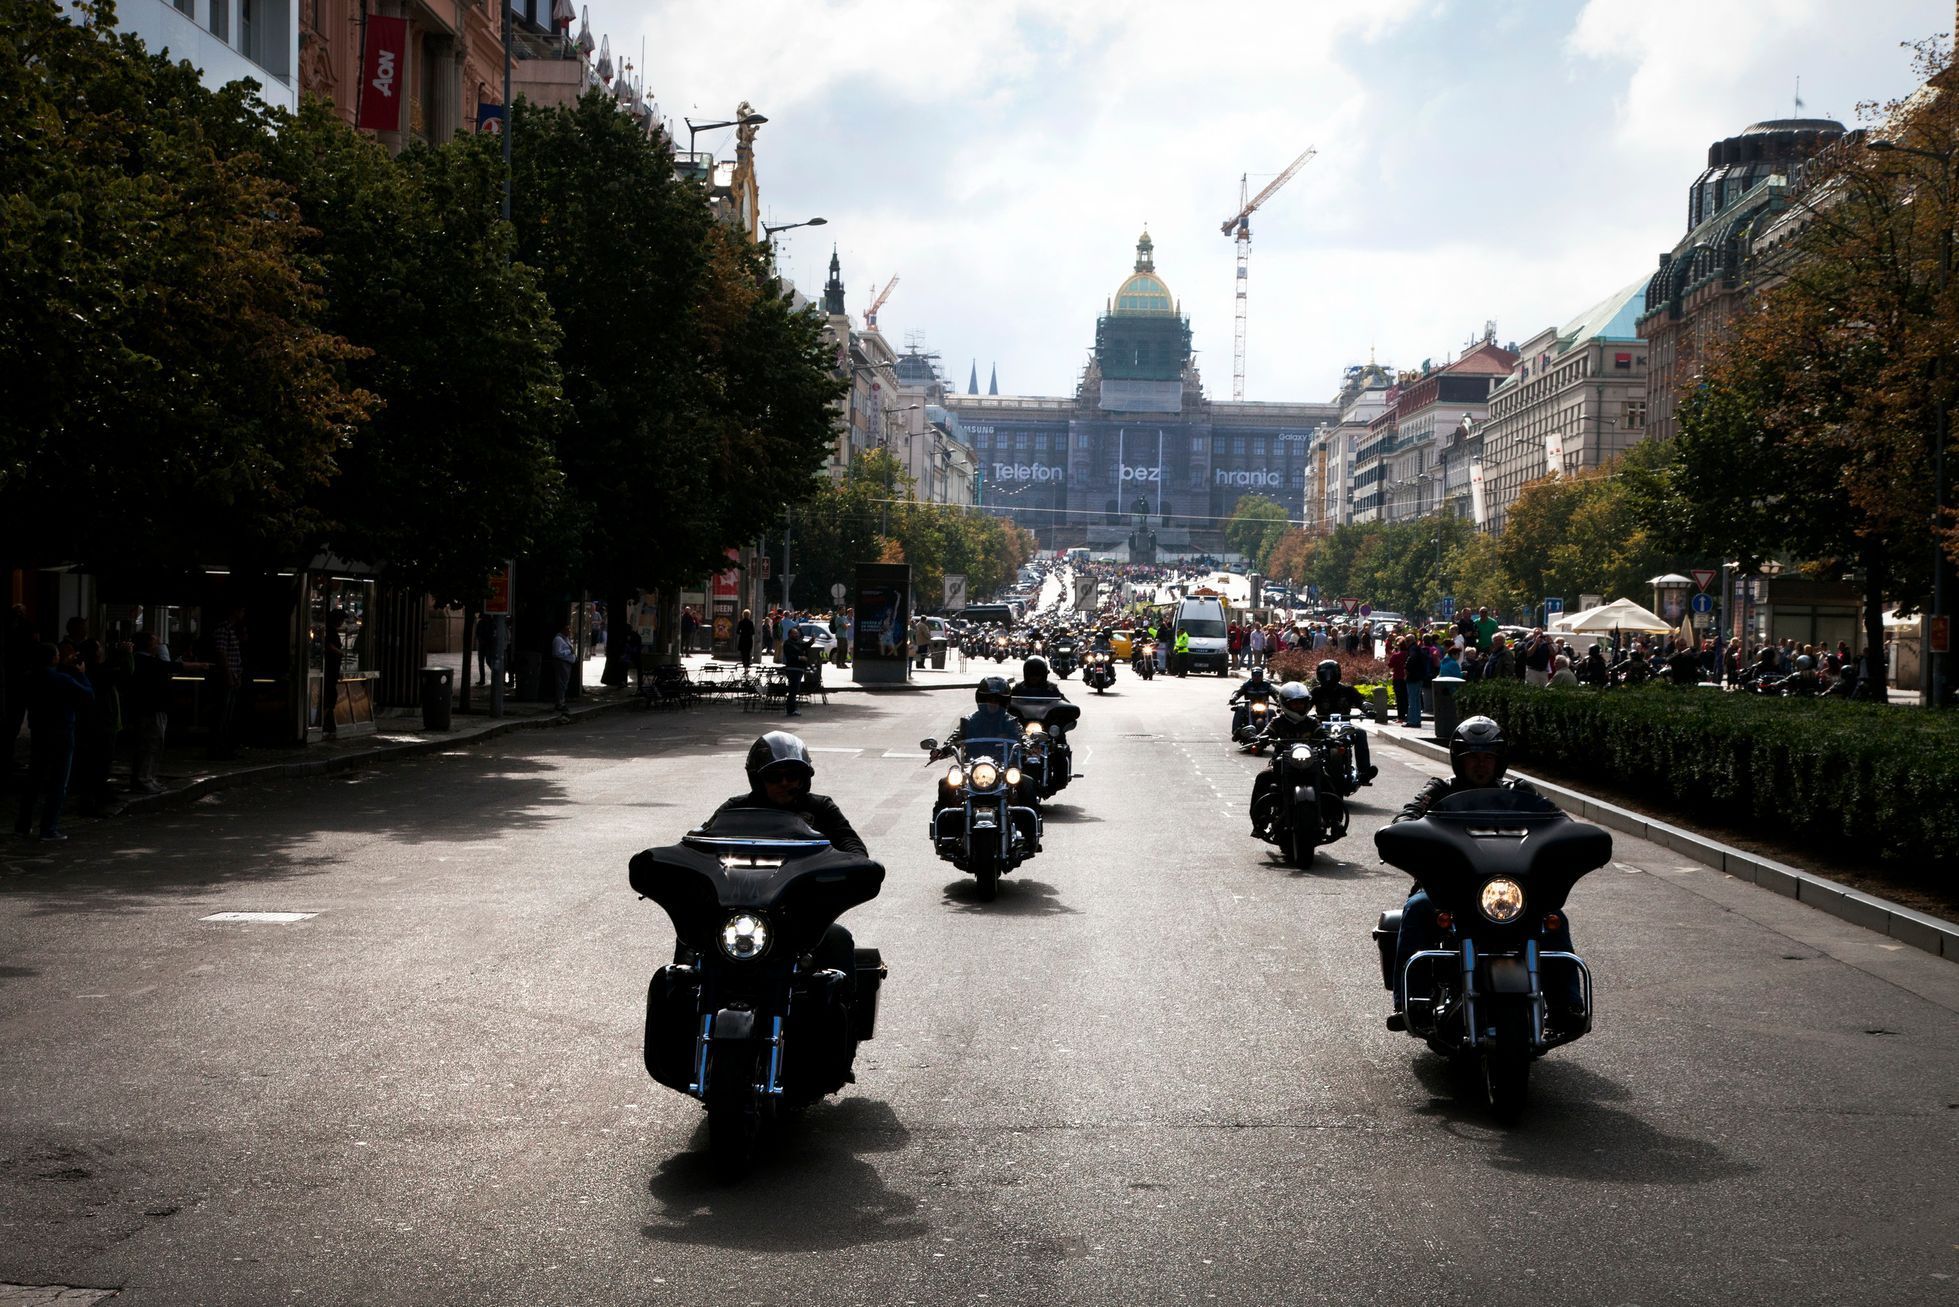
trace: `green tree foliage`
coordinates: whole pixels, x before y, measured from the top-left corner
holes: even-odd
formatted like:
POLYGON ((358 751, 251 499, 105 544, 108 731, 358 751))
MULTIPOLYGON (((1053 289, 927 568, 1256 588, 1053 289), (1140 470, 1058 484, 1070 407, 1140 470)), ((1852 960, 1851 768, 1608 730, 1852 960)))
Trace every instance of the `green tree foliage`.
POLYGON ((63 10, 52 0, 12 0, 0 8, 0 128, 8 144, 0 157, 0 548, 14 558, 164 564, 291 551, 316 523, 312 503, 369 403, 345 373, 358 351, 322 325, 327 313, 318 286, 302 273, 300 211, 259 155, 269 123, 243 84, 209 92, 190 66, 146 53, 135 37, 113 31, 113 10, 101 0, 81 0, 63 10))
POLYGON ((1224 535, 1229 546, 1252 561, 1252 566, 1261 568, 1287 529, 1289 516, 1281 504, 1263 495, 1252 493, 1240 497, 1224 527, 1224 535))
POLYGON ((397 161, 318 102, 308 102, 268 148, 275 171, 290 184, 313 233, 304 248, 327 292, 331 327, 367 351, 349 372, 378 402, 341 457, 341 475, 324 494, 322 542, 339 556, 384 564, 394 576, 447 598, 478 599, 492 565, 528 552, 555 509, 560 480, 551 438, 562 416, 555 319, 529 268, 509 262, 509 231, 498 219, 501 162, 488 138, 464 138, 436 148, 416 148, 397 161))

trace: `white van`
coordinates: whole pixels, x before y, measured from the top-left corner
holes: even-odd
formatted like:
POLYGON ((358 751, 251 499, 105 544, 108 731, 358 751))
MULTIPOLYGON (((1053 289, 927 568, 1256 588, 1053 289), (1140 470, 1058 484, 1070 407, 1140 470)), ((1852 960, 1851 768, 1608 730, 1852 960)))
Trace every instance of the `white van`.
POLYGON ((1229 673, 1229 656, 1226 618, 1222 602, 1215 598, 1186 598, 1178 606, 1170 648, 1175 649, 1175 633, 1188 634, 1189 651, 1183 664, 1186 671, 1213 670, 1222 677, 1229 673))

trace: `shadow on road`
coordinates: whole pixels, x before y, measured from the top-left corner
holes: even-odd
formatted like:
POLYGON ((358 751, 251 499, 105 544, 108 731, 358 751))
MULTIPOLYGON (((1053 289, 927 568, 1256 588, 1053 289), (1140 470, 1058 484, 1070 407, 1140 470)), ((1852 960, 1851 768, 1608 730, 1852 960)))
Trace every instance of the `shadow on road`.
POLYGON ((1000 879, 997 899, 987 903, 979 898, 976 880, 967 877, 944 885, 942 902, 945 906, 964 913, 1005 916, 1075 915, 1078 911, 1060 900, 1058 888, 1050 884, 1009 874, 1000 879))
POLYGON ((1097 823, 1104 822, 1104 818, 1090 813, 1078 805, 1061 805, 1049 804, 1042 807, 1044 821, 1067 825, 1097 823))
POLYGON ((1753 1174, 1758 1168, 1707 1142, 1665 1132, 1631 1112, 1607 1105, 1632 1098, 1623 1085, 1574 1061, 1540 1060, 1532 1069, 1529 1103, 1521 1123, 1510 1130, 1497 1127, 1484 1104, 1480 1075, 1470 1060, 1449 1061, 1425 1052, 1410 1062, 1416 1077, 1435 1097, 1418 1114, 1435 1118, 1441 1128, 1463 1139, 1483 1139, 1493 1146, 1489 1162, 1498 1169, 1543 1177, 1591 1181, 1667 1185, 1703 1184, 1753 1174))
POLYGON ((917 1200, 891 1190, 863 1155, 900 1149, 910 1134, 885 1102, 848 1098, 819 1105, 785 1123, 762 1147, 748 1175, 729 1178, 708 1154, 705 1117, 691 1140, 692 1150, 667 1159, 650 1179, 648 1190, 661 1209, 641 1230, 648 1240, 762 1252, 826 1250, 922 1237, 930 1227, 917 1216, 917 1200))

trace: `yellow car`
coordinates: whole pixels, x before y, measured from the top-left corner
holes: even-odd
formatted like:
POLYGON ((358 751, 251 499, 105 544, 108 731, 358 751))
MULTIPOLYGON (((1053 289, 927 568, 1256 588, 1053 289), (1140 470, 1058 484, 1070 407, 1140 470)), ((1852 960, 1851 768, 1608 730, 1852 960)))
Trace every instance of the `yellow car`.
POLYGON ((1132 651, 1133 631, 1126 629, 1118 629, 1111 632, 1111 648, 1114 655, 1117 659, 1126 661, 1132 657, 1132 651))

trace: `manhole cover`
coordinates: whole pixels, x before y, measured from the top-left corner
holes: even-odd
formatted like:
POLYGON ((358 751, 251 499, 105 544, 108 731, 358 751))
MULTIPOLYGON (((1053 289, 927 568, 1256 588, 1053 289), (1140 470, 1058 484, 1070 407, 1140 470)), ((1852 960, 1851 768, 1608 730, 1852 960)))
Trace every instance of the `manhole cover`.
MULTIPOLYGON (((310 912, 276 912, 227 911, 211 914, 199 919, 208 922, 235 922, 265 924, 288 924, 303 921, 319 914, 310 912)), ((6 1306, 0 1301, 0 1307, 6 1306)))

